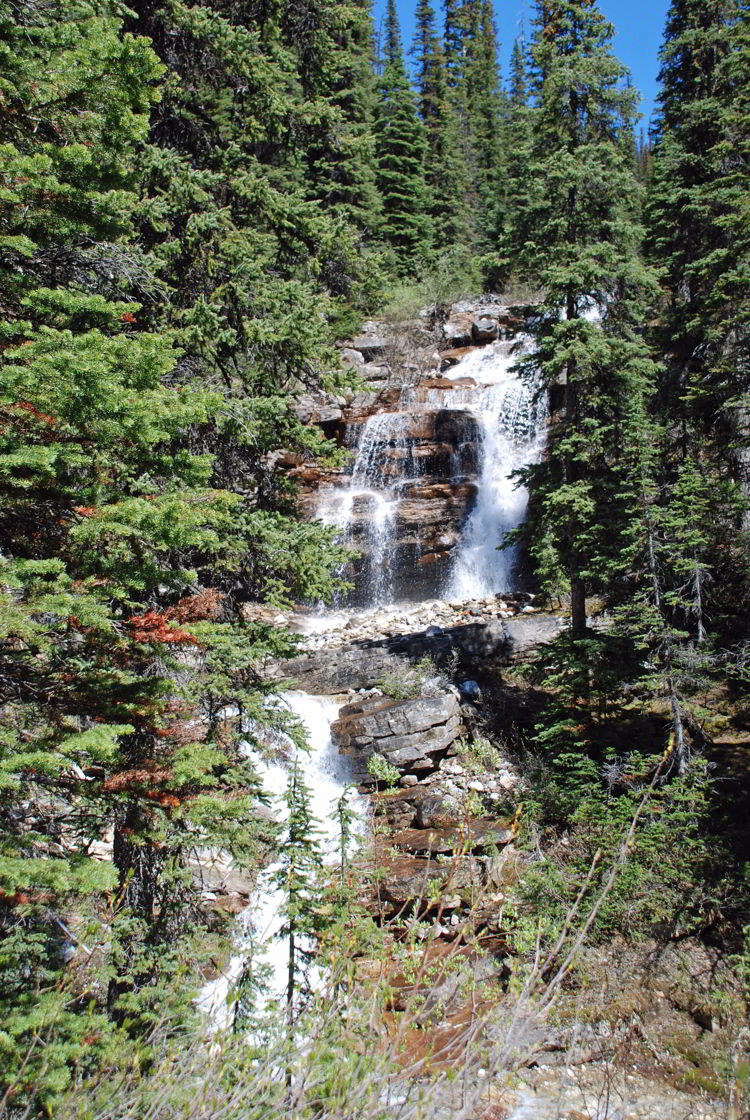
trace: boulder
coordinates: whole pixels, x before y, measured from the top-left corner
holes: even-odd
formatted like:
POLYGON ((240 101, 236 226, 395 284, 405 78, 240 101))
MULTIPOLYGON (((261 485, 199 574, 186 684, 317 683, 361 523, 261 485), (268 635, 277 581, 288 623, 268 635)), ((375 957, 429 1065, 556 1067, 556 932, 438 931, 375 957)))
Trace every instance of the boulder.
POLYGON ((471 346, 473 342, 473 329, 472 316, 468 313, 459 313, 445 322, 442 329, 443 337, 449 348, 453 348, 471 346))
POLYGON ((301 422, 307 424, 319 424, 342 420, 343 412, 336 399, 321 391, 304 394, 294 403, 294 413, 301 422))
POLYGON ((357 349, 350 347, 344 347, 339 351, 341 364, 347 366, 353 367, 357 369, 362 369, 365 364, 365 359, 362 353, 357 349))
POLYGON ((474 320, 472 324, 472 333, 473 341, 479 344, 485 344, 497 340, 499 331, 497 320, 484 316, 474 320))
MULTIPOLYGON (((439 696, 417 698, 398 701, 381 696, 372 696, 345 706, 340 711, 336 726, 347 723, 347 734, 364 735, 370 738, 381 738, 407 735, 427 730, 438 724, 444 723, 457 713, 458 707, 454 694, 446 693, 439 696)), ((343 742, 343 729, 338 734, 338 741, 343 742)))
POLYGON ((415 855, 422 854, 464 854, 481 851, 491 847, 503 847, 513 840, 512 821, 502 820, 480 819, 467 821, 465 826, 442 828, 424 828, 408 829, 398 832, 390 838, 393 846, 415 855))
POLYGON ((369 697, 343 707, 331 728, 332 740, 341 753, 357 755, 362 763, 375 753, 402 771, 416 772, 435 769, 438 761, 434 756, 442 754, 460 734, 461 726, 457 700, 451 692, 439 695, 399 701, 390 700, 383 697, 369 697))

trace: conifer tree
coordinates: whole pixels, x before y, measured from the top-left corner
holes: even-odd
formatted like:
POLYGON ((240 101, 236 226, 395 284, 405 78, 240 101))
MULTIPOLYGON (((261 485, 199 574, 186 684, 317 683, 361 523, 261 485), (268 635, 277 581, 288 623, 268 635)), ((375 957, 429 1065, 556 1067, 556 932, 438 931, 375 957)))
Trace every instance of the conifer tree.
POLYGON ((327 0, 306 4, 288 4, 282 26, 289 42, 294 43, 299 58, 302 94, 308 102, 318 106, 319 128, 311 128, 306 144, 309 194, 329 213, 339 218, 344 236, 350 237, 353 230, 367 241, 373 239, 378 229, 380 204, 377 188, 372 128, 376 94, 374 72, 372 15, 370 0, 354 0, 349 4, 335 4, 327 0))
POLYGON ((473 150, 475 189, 478 207, 476 225, 482 249, 492 244, 495 209, 502 182, 501 163, 500 128, 504 112, 504 98, 498 61, 498 45, 492 4, 492 0, 482 0, 477 7, 475 41, 467 72, 467 94, 470 140, 473 150))
POLYGON ((667 356, 667 378, 661 392, 673 415, 693 429, 687 439, 699 438, 723 457, 716 443, 731 444, 740 461, 745 460, 749 434, 741 401, 748 388, 747 332, 737 327, 747 318, 748 292, 744 277, 750 248, 745 217, 750 192, 744 170, 750 149, 750 119, 747 102, 750 79, 750 36, 747 13, 733 0, 676 0, 669 9, 661 58, 661 87, 647 214, 649 255, 663 271, 666 303, 656 344, 667 356))
POLYGON ((284 894, 283 913, 284 922, 278 935, 287 939, 288 955, 286 998, 288 1025, 292 1027, 296 1017, 298 997, 305 978, 305 971, 313 950, 312 940, 321 925, 318 900, 322 855, 317 835, 317 827, 310 808, 310 791, 304 781, 299 759, 296 754, 289 770, 286 798, 287 810, 287 821, 281 849, 281 858, 276 880, 284 894))
POLYGON ((465 143, 461 136, 457 107, 448 90, 443 47, 436 29, 436 16, 429 0, 420 0, 417 10, 417 24, 411 52, 416 62, 415 78, 418 95, 418 111, 424 126, 427 144, 425 173, 436 244, 450 248, 470 245, 470 219, 466 201, 469 189, 469 167, 465 158, 465 143))
POLYGON ((614 29, 588 0, 539 2, 532 50, 538 111, 535 117, 526 198, 521 201, 512 247, 523 272, 547 293, 535 326, 538 354, 531 360, 547 385, 564 380, 564 410, 545 461, 527 472, 532 487, 533 552, 547 579, 562 576, 570 594, 573 638, 586 637, 586 595, 606 588, 612 559, 618 552, 617 498, 620 474, 618 434, 633 403, 644 398, 652 368, 637 330, 643 292, 652 282, 639 262, 639 188, 620 138, 632 124, 635 94, 622 83, 626 72, 609 50, 614 29))
MULTIPOLYGON (((257 679, 257 659, 292 649, 289 637, 260 624, 245 624, 241 604, 253 598, 281 602, 329 581, 333 557, 317 529, 293 519, 293 503, 282 478, 267 461, 272 449, 294 443, 315 450, 294 415, 287 394, 327 353, 309 341, 330 301, 308 279, 334 237, 328 224, 307 226, 305 248, 287 254, 289 212, 313 217, 298 191, 290 210, 282 208, 283 192, 258 171, 263 141, 244 115, 251 152, 226 141, 229 124, 241 112, 228 90, 206 80, 199 104, 189 82, 170 91, 154 112, 155 146, 143 153, 150 111, 165 69, 147 40, 127 33, 108 3, 0 7, 0 42, 6 60, 3 97, 12 108, 0 121, 4 144, 1 281, 6 320, 0 373, 0 486, 3 492, 2 594, 0 595, 0 780, 4 788, 0 850, 0 998, 3 1005, 3 1091, 25 1069, 23 1089, 36 1108, 112 1038, 103 1012, 136 1034, 177 1000, 184 1019, 197 973, 184 968, 209 950, 197 943, 208 919, 189 861, 197 839, 232 853, 242 863, 258 858, 257 783, 251 764, 240 749, 241 730, 226 714, 272 719, 257 679), (83 918, 97 908, 86 899, 109 887, 116 901, 106 938, 109 1004, 78 1000, 63 972, 61 938, 70 930, 68 910, 83 918), (114 871, 88 858, 90 845, 114 834, 114 871), (315 327, 291 329, 292 310, 315 306, 315 327), (150 258, 133 235, 141 221, 150 258), (139 171, 152 189, 139 199, 139 171)), ((148 27, 168 62, 176 39, 192 65, 192 49, 203 59, 224 57, 229 69, 249 40, 206 9, 174 8, 177 24, 168 30, 154 18, 148 27)), ((284 88, 290 72, 273 68, 274 44, 254 90, 260 99, 284 88)), ((265 121, 267 145, 289 106, 265 121)), ((205 74, 195 64, 189 78, 198 85, 205 74)))
POLYGON ((481 261, 485 284, 492 290, 501 290, 516 270, 515 252, 517 241, 514 233, 528 195, 527 181, 531 159, 532 126, 533 112, 528 102, 525 49, 522 39, 516 39, 512 50, 508 88, 502 103, 501 116, 498 126, 497 157, 497 187, 494 200, 488 207, 487 218, 491 247, 484 255, 481 261))
POLYGON ((424 128, 417 115, 416 100, 405 69, 400 28, 395 0, 389 0, 387 9, 382 73, 378 85, 379 98, 375 122, 375 138, 378 169, 378 184, 383 205, 382 234, 384 241, 398 252, 400 270, 408 271, 425 259, 430 247, 432 231, 429 215, 429 199, 425 177, 426 146, 424 128))

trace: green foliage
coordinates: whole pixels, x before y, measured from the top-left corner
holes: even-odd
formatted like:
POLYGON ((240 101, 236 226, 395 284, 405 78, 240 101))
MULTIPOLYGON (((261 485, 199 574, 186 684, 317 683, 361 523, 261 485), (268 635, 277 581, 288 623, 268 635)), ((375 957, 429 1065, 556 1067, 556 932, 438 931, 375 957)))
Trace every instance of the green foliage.
POLYGON ((381 754, 373 754, 368 758, 367 765, 368 773, 375 778, 378 783, 383 783, 387 789, 392 788, 396 786, 400 777, 400 772, 398 768, 389 762, 381 754))
POLYGON ((432 239, 425 171, 426 146, 423 126, 417 115, 415 99, 405 68, 398 17, 394 0, 389 0, 387 12, 383 71, 378 82, 378 99, 374 127, 379 189, 383 207, 381 231, 384 241, 396 251, 396 272, 413 272, 428 253, 432 239))
POLYGON ((724 857, 711 830, 714 790, 705 762, 696 762, 689 774, 674 781, 658 784, 650 794, 646 795, 647 778, 659 759, 632 751, 617 769, 618 778, 606 797, 591 782, 588 793, 581 789, 580 800, 569 818, 569 827, 564 846, 559 845, 523 878, 521 888, 522 904, 548 922, 550 939, 560 929, 598 854, 598 860, 584 897, 584 913, 590 909, 614 861, 620 859, 620 849, 640 802, 647 795, 646 805, 612 888, 598 912, 592 934, 600 940, 625 929, 631 937, 648 937, 660 932, 675 932, 692 929, 712 920, 712 909, 731 888, 724 857))
POLYGON ((413 699, 421 695, 426 681, 438 673, 437 667, 429 655, 425 655, 408 668, 398 672, 389 672, 377 681, 377 687, 388 697, 395 700, 413 699))

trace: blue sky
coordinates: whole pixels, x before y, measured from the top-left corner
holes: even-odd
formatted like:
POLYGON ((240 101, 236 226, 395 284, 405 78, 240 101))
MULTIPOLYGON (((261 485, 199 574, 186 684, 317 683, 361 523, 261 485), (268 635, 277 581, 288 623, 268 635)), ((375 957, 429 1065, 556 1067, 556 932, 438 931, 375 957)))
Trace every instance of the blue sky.
MULTIPOLYGON (((641 110, 644 116, 643 125, 647 125, 653 109, 657 86, 656 79, 658 68, 657 54, 660 47, 668 0, 599 0, 599 6, 604 14, 616 27, 615 52, 622 62, 630 68, 635 86, 642 95, 641 110)), ((501 46, 501 60, 505 76, 512 43, 523 20, 529 29, 533 5, 523 0, 494 0, 496 18, 501 46)), ((413 34, 416 0, 397 0, 405 45, 409 46, 413 34)), ((375 0, 375 19, 380 21, 385 6, 385 0, 375 0)), ((442 4, 437 0, 436 4, 442 21, 442 4)))

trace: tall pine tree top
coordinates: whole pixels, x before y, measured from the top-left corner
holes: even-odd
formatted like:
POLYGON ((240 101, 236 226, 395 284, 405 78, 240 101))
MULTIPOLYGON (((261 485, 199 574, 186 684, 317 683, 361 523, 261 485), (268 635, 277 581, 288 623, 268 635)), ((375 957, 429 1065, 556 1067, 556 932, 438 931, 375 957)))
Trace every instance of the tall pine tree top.
POLYGON ((428 251, 431 239, 431 227, 424 165, 426 148, 424 128, 417 114, 416 99, 405 68, 400 27, 395 0, 388 0, 383 51, 384 68, 378 84, 379 100, 375 122, 375 134, 378 180, 383 209, 382 238, 400 254, 400 266, 406 270, 428 251))

